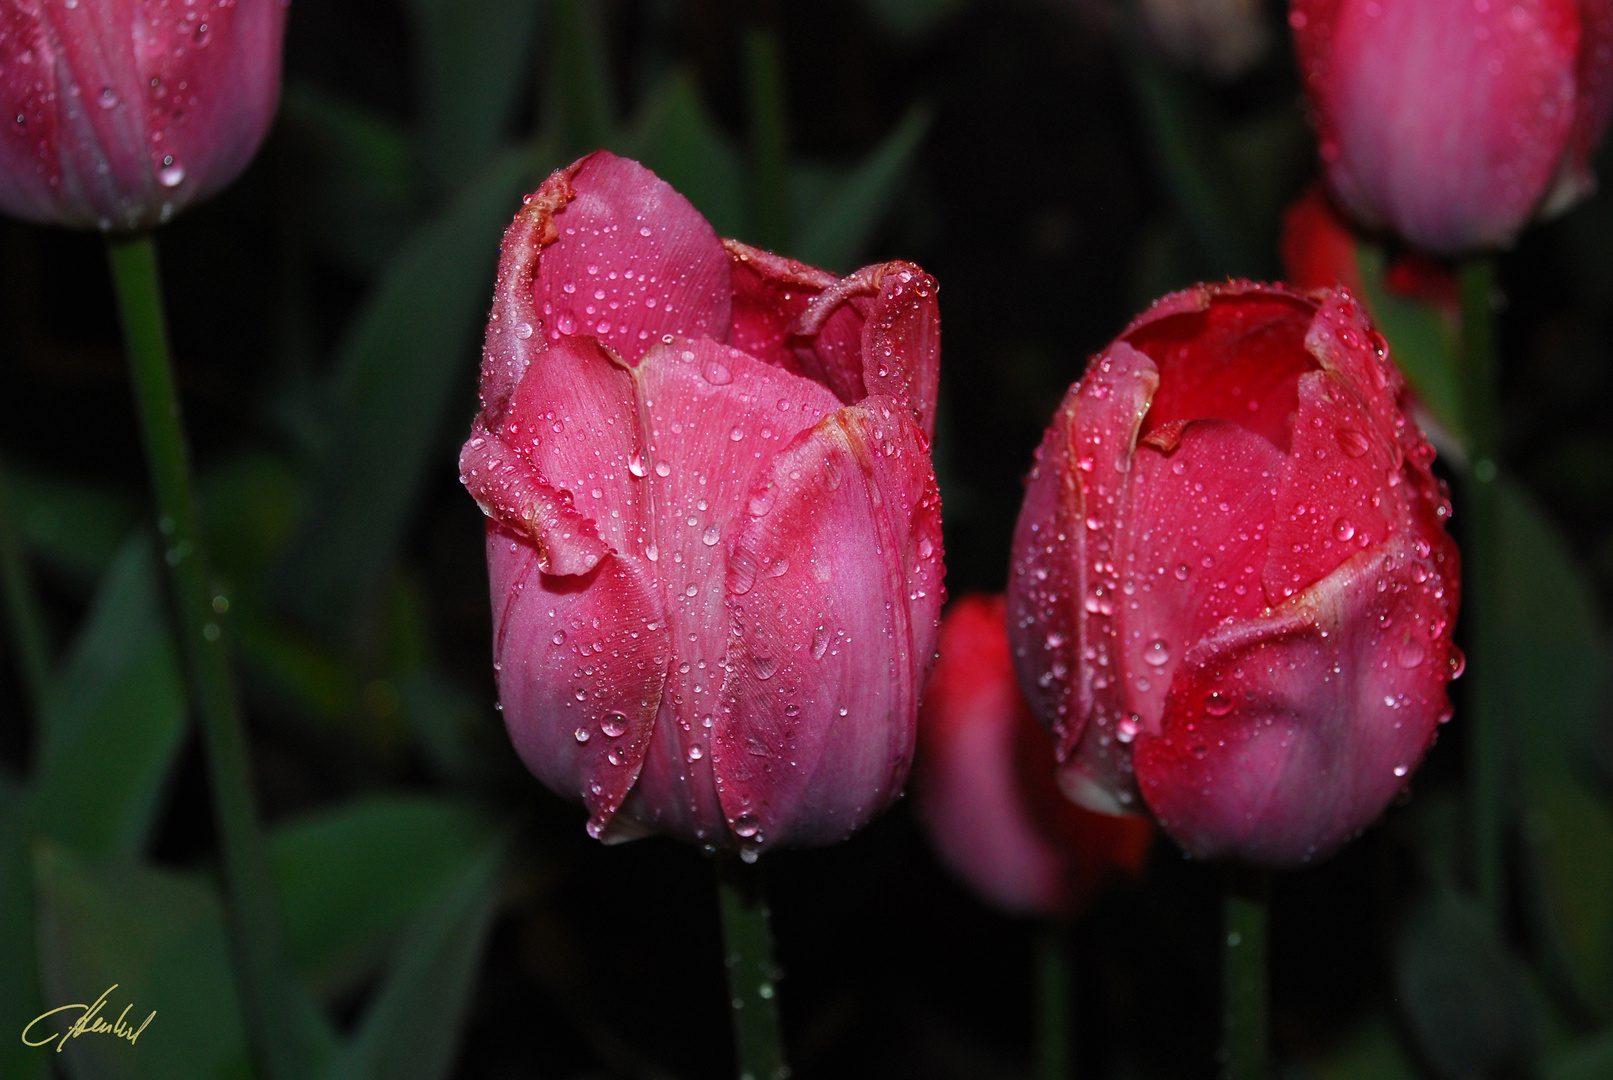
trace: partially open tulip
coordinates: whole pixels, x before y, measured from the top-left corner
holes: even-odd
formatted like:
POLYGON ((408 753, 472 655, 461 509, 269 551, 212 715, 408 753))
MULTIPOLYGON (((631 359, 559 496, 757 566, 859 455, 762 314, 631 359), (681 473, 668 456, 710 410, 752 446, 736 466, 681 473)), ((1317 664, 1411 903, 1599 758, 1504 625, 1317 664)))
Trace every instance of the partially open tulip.
POLYGON ((1167 297, 1136 319, 1071 388, 1041 444, 1015 535, 1009 594, 1010 637, 1022 689, 1056 740, 1061 787, 1077 802, 1114 813, 1146 807, 1190 854, 1274 865, 1300 863, 1337 847, 1375 819, 1405 783, 1450 711, 1446 688, 1462 664, 1451 637, 1458 599, 1458 554, 1444 527, 1450 508, 1443 485, 1429 472, 1434 452, 1403 410, 1402 381, 1356 301, 1341 290, 1303 294, 1285 287, 1239 282, 1198 287, 1167 297))
POLYGON ((1291 0, 1290 20, 1322 159, 1332 190, 1344 207, 1370 227, 1390 229, 1430 252, 1448 255, 1509 244, 1538 210, 1564 207, 1595 186, 1589 160, 1613 110, 1613 0, 1291 0))
POLYGON ((481 412, 461 456, 462 479, 487 514, 495 663, 505 721, 521 758, 552 789, 587 805, 591 835, 612 840, 654 831, 721 847, 827 843, 846 837, 896 798, 912 759, 918 698, 933 656, 942 588, 939 502, 930 457, 939 345, 935 281, 907 262, 871 266, 845 279, 718 237, 688 201, 637 163, 598 152, 553 175, 525 204, 506 234, 484 353, 481 412))
POLYGON ((0 4, 0 191, 0 211, 32 221, 108 231, 146 229, 235 180, 256 152, 271 123, 278 97, 287 0, 6 0, 0 4))
POLYGON ((943 618, 938 659, 922 703, 914 787, 918 815, 944 863, 994 905, 1010 913, 1066 916, 1078 913, 1114 874, 1137 871, 1146 857, 1154 831, 1145 818, 1094 813, 1065 799, 1057 788, 1053 749, 1019 690, 1009 653, 1004 597, 973 595, 958 599, 943 618))

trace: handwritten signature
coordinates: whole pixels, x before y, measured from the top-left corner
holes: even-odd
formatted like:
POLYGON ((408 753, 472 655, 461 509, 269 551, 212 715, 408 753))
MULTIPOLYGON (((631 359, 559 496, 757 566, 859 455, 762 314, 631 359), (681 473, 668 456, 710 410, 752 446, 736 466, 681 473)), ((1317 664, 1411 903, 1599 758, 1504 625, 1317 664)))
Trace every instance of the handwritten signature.
POLYGON ((154 1009, 136 1029, 124 1021, 133 1005, 126 1005, 115 1023, 109 1023, 98 1015, 110 993, 118 987, 114 984, 91 1005, 75 1004, 65 1005, 48 1011, 35 1018, 22 1032, 22 1042, 31 1047, 44 1046, 61 1036, 55 1051, 60 1052, 69 1040, 84 1034, 110 1033, 133 1044, 155 1016, 154 1009), (38 1041, 31 1040, 29 1034, 35 1025, 55 1014, 74 1009, 83 1010, 82 1014, 65 1033, 53 1033, 38 1041))

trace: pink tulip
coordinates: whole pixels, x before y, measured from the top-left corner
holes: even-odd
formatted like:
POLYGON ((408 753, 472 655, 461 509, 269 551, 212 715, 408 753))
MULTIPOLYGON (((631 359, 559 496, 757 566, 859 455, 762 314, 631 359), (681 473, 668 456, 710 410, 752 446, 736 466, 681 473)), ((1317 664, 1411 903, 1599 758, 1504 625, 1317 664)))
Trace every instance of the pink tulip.
POLYGON ((254 155, 272 122, 278 97, 286 0, 0 0, 0 103, 4 134, 0 136, 0 210, 26 220, 107 231, 148 229, 233 181, 254 155))
POLYGON ((1613 109, 1613 0, 1291 0, 1290 20, 1328 181, 1342 205, 1369 227, 1391 229, 1428 251, 1446 255, 1510 244, 1539 208, 1561 209, 1595 186, 1589 160, 1613 109))
POLYGON ((1130 325, 1071 389, 1043 439, 1015 535, 1009 591, 1010 634, 1021 687, 1055 737, 1061 787, 1076 802, 1112 813, 1148 809, 1188 853, 1277 865, 1303 862, 1337 847, 1374 820, 1405 783, 1450 712, 1446 687, 1462 666, 1451 636, 1458 600, 1458 554, 1443 525, 1451 509, 1442 483, 1429 472, 1434 452, 1404 411, 1401 378, 1358 304, 1343 290, 1300 293, 1285 287, 1238 282, 1197 287, 1162 299, 1130 325))
POLYGON ((938 659, 923 702, 914 786, 918 815, 944 863, 990 902, 1008 912, 1056 917, 1078 914, 1113 875, 1138 871, 1145 859, 1154 833, 1145 818, 1094 813, 1065 799, 1056 787, 1054 752, 1018 689, 1009 653, 1004 597, 973 595, 958 599, 943 618, 938 659))
POLYGON ((482 368, 482 409, 460 459, 462 478, 487 515, 496 668, 506 724, 523 761, 550 788, 587 805, 590 835, 609 840, 657 832, 720 847, 825 844, 844 838, 885 808, 901 789, 913 752, 917 703, 933 655, 942 590, 940 508, 930 458, 939 345, 935 281, 907 262, 868 267, 845 279, 719 238, 688 202, 642 166, 601 151, 553 175, 528 201, 506 233, 482 368))

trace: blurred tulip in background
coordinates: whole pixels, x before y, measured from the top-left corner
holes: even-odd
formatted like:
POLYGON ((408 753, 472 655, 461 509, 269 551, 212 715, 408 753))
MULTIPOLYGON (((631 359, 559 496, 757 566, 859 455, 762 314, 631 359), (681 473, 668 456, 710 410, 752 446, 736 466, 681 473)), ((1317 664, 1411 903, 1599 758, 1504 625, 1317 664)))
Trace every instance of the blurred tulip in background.
POLYGON ((1444 255, 1509 245, 1537 211, 1562 209, 1595 187, 1589 159, 1613 110, 1613 4, 1605 0, 1292 0, 1290 15, 1296 50, 1329 185, 1343 206, 1369 227, 1389 229, 1428 251, 1444 255))
POLYGON ((719 237, 688 201, 637 163, 600 152, 554 174, 527 203, 506 235, 481 375, 483 408, 460 460, 465 483, 487 514, 496 665, 505 721, 526 764, 553 789, 588 805, 590 834, 610 840, 656 831, 717 846, 827 843, 842 839, 884 809, 901 790, 912 756, 918 698, 931 663, 943 590, 939 501, 929 455, 940 345, 935 282, 911 263, 875 265, 844 279, 719 237))
POLYGON ((914 784, 919 816, 944 863, 985 898, 1006 912, 1057 917, 1079 914, 1103 884, 1118 873, 1135 873, 1145 860, 1154 830, 1144 817, 1099 814, 1068 801, 1057 788, 1053 750, 1019 691, 1009 654, 1004 597, 973 594, 957 599, 943 619, 938 659, 921 708, 919 745, 914 784))
POLYGON ((0 138, 0 211, 35 222, 118 231, 150 228, 235 180, 255 154, 274 117, 279 94, 286 0, 93 0, 23 3, 12 0, 0 6, 0 114, 6 118, 0 138))
POLYGON ((1462 663, 1450 640, 1458 596, 1457 552, 1443 525, 1450 511, 1443 484, 1429 472, 1434 452, 1401 409, 1402 381, 1356 301, 1341 291, 1309 296, 1280 286, 1233 283, 1192 288, 1158 301, 1088 366, 1045 434, 1016 531, 1009 589, 1009 631, 1021 685, 1057 741, 1061 784, 1071 797, 1096 809, 1135 810, 1142 801, 1189 854, 1277 865, 1300 863, 1338 847, 1383 812, 1451 712, 1445 688, 1462 663))

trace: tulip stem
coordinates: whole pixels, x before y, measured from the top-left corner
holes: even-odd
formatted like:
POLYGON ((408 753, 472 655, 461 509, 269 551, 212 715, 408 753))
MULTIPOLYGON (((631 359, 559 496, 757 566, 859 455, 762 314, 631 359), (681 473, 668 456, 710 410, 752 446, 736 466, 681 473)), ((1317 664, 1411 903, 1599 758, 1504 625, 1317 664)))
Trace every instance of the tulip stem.
POLYGON ((1270 1071, 1269 1016, 1267 968, 1267 936, 1269 873, 1262 870, 1229 868, 1224 900, 1223 977, 1224 1035, 1222 1080, 1265 1080, 1270 1071))
POLYGON ((790 1073, 784 1059, 776 991, 779 973, 773 961, 769 911, 766 902, 760 868, 728 852, 716 857, 717 880, 724 938, 724 963, 727 970, 736 1049, 737 1071, 740 1080, 786 1080, 790 1073))
POLYGON ((253 1047, 268 1080, 301 1080, 313 1074, 312 1050, 300 1036, 310 1030, 307 1016, 299 1012, 281 939, 265 841, 256 812, 243 721, 231 671, 221 616, 229 605, 212 585, 168 345, 154 242, 149 235, 108 239, 109 257, 129 359, 132 385, 142 430, 192 702, 201 722, 226 886, 231 944, 253 1047))
POLYGON ((1038 1058, 1037 1077, 1041 1080, 1069 1080, 1073 1076, 1071 1028, 1073 985, 1068 927, 1062 922, 1049 922, 1041 928, 1036 945, 1036 958, 1039 1007, 1038 1058))
POLYGON ((1463 582, 1469 623, 1466 644, 1470 660, 1465 691, 1469 748, 1469 789, 1470 869, 1478 897, 1497 928, 1504 923, 1503 853, 1506 827, 1505 775, 1507 750, 1503 718, 1496 706, 1493 671, 1499 561, 1495 535, 1498 527, 1495 402, 1496 376, 1494 309, 1495 269, 1493 259, 1474 258, 1461 265, 1461 346, 1458 354, 1471 465, 1463 479, 1464 509, 1467 519, 1463 582))
POLYGON ((21 525, 9 480, 4 470, 0 468, 0 586, 3 590, 10 632, 18 655, 18 669, 28 705, 36 717, 41 706, 49 673, 49 637, 29 570, 21 525))
POLYGON ((776 29, 759 27, 748 30, 745 41, 745 55, 748 83, 752 166, 751 189, 756 243, 761 247, 777 252, 784 252, 790 241, 787 151, 788 142, 782 50, 776 29))

